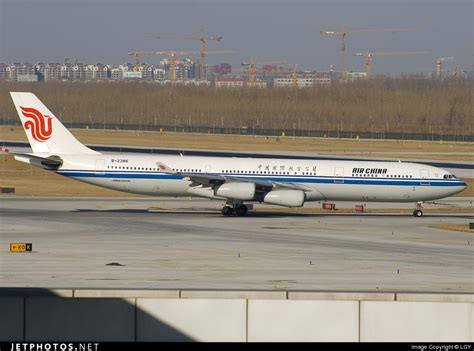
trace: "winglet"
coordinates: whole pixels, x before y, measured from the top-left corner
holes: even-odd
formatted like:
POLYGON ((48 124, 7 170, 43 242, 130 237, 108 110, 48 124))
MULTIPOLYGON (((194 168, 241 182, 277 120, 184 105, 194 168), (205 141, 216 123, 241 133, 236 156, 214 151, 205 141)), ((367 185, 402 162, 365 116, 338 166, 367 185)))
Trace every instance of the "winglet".
POLYGON ((165 164, 161 162, 157 162, 157 165, 160 171, 164 173, 173 174, 175 174, 178 173, 171 168, 165 164))

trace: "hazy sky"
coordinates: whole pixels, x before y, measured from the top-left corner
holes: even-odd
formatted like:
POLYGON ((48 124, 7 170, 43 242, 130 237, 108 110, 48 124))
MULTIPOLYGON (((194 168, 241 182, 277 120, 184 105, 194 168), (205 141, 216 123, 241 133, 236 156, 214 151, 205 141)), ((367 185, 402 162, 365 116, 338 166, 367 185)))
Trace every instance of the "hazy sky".
MULTIPOLYGON (((447 68, 457 66, 463 69, 473 69, 473 1, 443 0, 434 1, 428 0, 329 1, 251 0, 178 0, 172 1, 150 0, 0 0, 0 62, 63 62, 66 57, 83 61, 116 64, 132 62, 127 53, 133 50, 198 50, 198 41, 178 41, 147 38, 146 33, 177 34, 198 34, 202 26, 208 34, 223 35, 221 43, 209 42, 208 49, 233 50, 233 54, 208 58, 208 63, 229 62, 238 70, 241 62, 251 57, 261 60, 286 60, 291 64, 300 64, 303 69, 328 69, 331 64, 339 66, 339 41, 337 37, 319 35, 320 30, 338 30, 343 23, 353 29, 362 28, 410 27, 416 32, 384 33, 348 33, 346 53, 348 68, 352 70, 364 70, 364 58, 352 56, 352 52, 362 50, 402 51, 429 50, 430 54, 402 57, 375 57, 374 73, 427 72, 433 70, 437 57, 455 56, 455 60, 445 64, 447 68)), ((156 63, 160 58, 145 58, 145 62, 156 63)))

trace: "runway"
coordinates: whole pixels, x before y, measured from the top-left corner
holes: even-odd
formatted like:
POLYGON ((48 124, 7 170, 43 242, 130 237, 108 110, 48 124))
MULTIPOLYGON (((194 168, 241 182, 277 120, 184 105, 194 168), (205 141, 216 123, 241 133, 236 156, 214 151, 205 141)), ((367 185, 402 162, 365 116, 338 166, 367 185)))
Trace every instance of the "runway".
POLYGON ((423 218, 394 214, 322 214, 265 212, 260 210, 246 217, 223 217, 218 211, 221 203, 203 200, 148 198, 139 199, 45 198, 4 196, 0 198, 0 281, 4 287, 144 288, 165 289, 261 289, 375 291, 474 291, 474 238, 472 233, 443 230, 429 227, 441 223, 466 224, 474 219, 472 214, 428 214, 423 218), (10 242, 33 242, 33 253, 9 253, 10 242))

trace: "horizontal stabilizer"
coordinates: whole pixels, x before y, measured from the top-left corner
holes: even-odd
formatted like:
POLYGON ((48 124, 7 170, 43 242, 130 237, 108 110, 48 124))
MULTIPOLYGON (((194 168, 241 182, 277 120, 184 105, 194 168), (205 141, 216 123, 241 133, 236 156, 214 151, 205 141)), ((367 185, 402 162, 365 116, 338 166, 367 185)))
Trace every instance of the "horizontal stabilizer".
POLYGON ((30 164, 41 167, 48 170, 57 170, 63 164, 63 160, 59 156, 55 156, 43 157, 27 154, 14 154, 15 160, 23 162, 30 164))

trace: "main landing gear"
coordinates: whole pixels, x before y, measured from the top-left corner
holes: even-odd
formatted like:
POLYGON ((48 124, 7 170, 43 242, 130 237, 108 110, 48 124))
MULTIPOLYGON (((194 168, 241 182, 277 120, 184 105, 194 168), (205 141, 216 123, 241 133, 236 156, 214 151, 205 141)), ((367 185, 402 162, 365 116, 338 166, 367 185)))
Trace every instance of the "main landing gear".
POLYGON ((413 216, 416 217, 422 217, 423 215, 423 213, 421 209, 422 207, 422 202, 417 202, 415 210, 413 212, 413 216))
POLYGON ((248 211, 248 207, 246 205, 242 204, 228 205, 228 204, 224 206, 221 211, 223 215, 228 216, 232 215, 234 212, 238 215, 236 216, 244 216, 246 215, 248 211))

